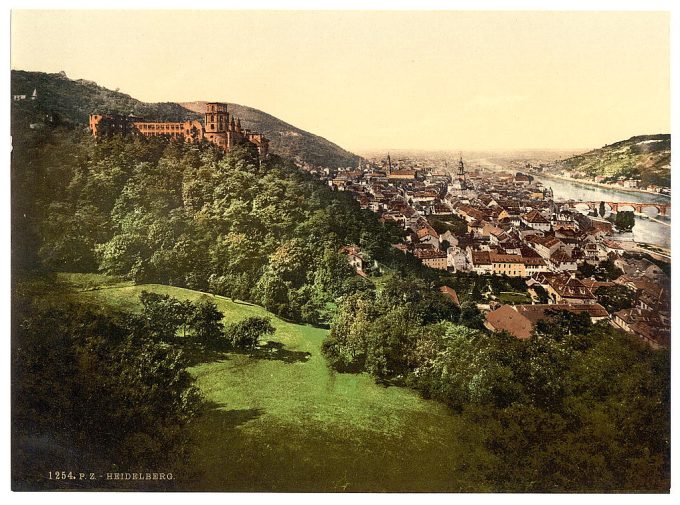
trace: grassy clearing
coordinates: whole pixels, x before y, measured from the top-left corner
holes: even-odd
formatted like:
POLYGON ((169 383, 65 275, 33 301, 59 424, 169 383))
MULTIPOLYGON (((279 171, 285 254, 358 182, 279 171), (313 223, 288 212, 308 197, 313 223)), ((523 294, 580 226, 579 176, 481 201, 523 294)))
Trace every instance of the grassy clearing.
POLYGON ((501 292, 498 296, 498 300, 502 303, 520 304, 524 304, 531 303, 532 298, 525 293, 513 292, 501 292))
MULTIPOLYGON (((225 322, 233 322, 251 315, 269 315, 276 329, 271 341, 282 349, 277 355, 226 353, 206 357, 191 370, 211 407, 194 425, 196 444, 192 464, 199 476, 196 481, 186 483, 186 489, 249 491, 434 491, 486 490, 478 475, 488 457, 482 450, 474 427, 466 426, 442 405, 422 399, 409 389, 379 386, 366 374, 340 374, 330 370, 320 352, 320 346, 327 330, 288 323, 273 316, 260 307, 225 298, 169 286, 122 284, 80 291, 75 295, 79 300, 127 310, 139 310, 137 298, 143 289, 194 301, 209 296, 225 314, 225 322)), ((79 278, 70 275, 69 281, 76 286, 79 278)))

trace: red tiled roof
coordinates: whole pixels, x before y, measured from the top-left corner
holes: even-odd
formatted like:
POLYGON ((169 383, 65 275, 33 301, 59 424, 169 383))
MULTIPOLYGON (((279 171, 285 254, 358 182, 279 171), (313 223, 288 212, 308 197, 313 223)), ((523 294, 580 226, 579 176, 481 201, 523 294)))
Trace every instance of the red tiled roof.
POLYGON ((488 251, 472 251, 472 263, 475 265, 480 265, 484 264, 487 265, 491 265, 490 254, 488 251))
POLYGON ((445 296, 449 297, 456 306, 460 306, 460 304, 458 296, 455 290, 447 286, 441 286, 440 288, 440 292, 442 292, 445 296))
POLYGON ((489 254, 489 258, 492 263, 524 263, 523 257, 519 255, 515 255, 501 254, 491 252, 489 254))
POLYGON ((570 312, 578 314, 584 312, 588 313, 589 317, 594 318, 605 318, 609 315, 605 308, 599 304, 540 304, 528 305, 516 305, 515 308, 518 312, 535 324, 540 320, 551 317, 545 313, 551 310, 566 310, 570 312))
POLYGON ((544 224, 548 224, 550 222, 537 210, 533 210, 523 216, 522 216, 524 220, 530 223, 544 224))
POLYGON ((531 321, 517 311, 510 305, 503 305, 494 311, 488 313, 486 317, 486 322, 487 326, 496 331, 507 331, 518 339, 525 340, 530 338, 533 327, 531 321))

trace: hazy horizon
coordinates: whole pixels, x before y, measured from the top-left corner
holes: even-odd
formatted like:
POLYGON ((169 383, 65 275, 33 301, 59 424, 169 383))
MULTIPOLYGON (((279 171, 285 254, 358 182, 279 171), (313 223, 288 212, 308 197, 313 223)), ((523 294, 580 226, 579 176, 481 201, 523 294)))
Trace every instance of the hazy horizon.
POLYGON ((217 100, 255 107, 293 125, 317 134, 353 152, 400 149, 429 151, 474 150, 481 151, 588 150, 638 135, 670 132, 670 14, 662 12, 625 12, 371 11, 16 11, 12 12, 12 69, 66 73, 70 78, 89 80, 147 102, 217 100), (102 32, 102 26, 115 26, 115 33, 102 32))

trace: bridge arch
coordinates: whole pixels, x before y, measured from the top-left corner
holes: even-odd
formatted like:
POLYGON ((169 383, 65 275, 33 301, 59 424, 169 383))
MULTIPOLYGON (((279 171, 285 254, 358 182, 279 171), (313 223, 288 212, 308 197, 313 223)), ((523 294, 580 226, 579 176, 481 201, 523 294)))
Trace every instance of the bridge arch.
POLYGON ((661 214, 661 209, 656 205, 640 205, 639 208, 639 212, 646 215, 651 218, 655 218, 661 214))

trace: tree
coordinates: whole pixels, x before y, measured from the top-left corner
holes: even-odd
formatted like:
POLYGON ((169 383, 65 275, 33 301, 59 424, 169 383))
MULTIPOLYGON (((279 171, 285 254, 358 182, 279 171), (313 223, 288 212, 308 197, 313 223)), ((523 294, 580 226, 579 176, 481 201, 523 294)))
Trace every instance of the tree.
POLYGON ((597 280, 611 281, 616 279, 624 273, 620 268, 616 267, 614 260, 611 258, 607 258, 609 259, 603 261, 598 265, 597 270, 595 275, 597 280))
POLYGON ((615 285, 613 286, 602 286, 596 289, 594 293, 597 298, 599 303, 611 314, 620 310, 634 306, 636 298, 634 293, 625 286, 619 285, 615 285))
POLYGON ((204 300, 197 303, 191 316, 189 325, 193 331, 194 338, 198 341, 205 344, 212 345, 217 344, 224 335, 224 327, 222 323, 223 315, 217 308, 216 304, 208 300, 204 300))
POLYGON ((635 224, 635 217, 633 211, 619 211, 616 215, 614 223, 617 229, 621 232, 631 232, 635 224))
POLYGON ((601 201, 599 205, 599 213, 600 217, 604 217, 606 212, 605 204, 604 201, 601 201))
POLYGON ((322 350, 333 367, 340 369, 362 369, 366 358, 367 346, 367 340, 371 324, 379 314, 376 304, 371 292, 360 292, 345 297, 337 310, 329 333, 322 346, 322 350))
POLYGON ((17 444, 17 454, 31 454, 30 458, 18 457, 12 474, 32 486, 42 486, 31 481, 35 475, 44 475, 56 458, 67 468, 85 464, 92 468, 117 466, 121 468, 156 467, 160 464, 179 470, 188 450, 188 425, 200 409, 201 399, 182 352, 172 346, 152 341, 148 329, 134 325, 128 314, 105 314, 82 305, 68 304, 58 300, 55 307, 37 309, 22 303, 28 309, 14 314, 20 322, 15 328, 16 346, 12 349, 13 367, 13 439, 17 444), (38 440, 49 439, 58 446, 69 446, 69 451, 55 451, 38 440))
POLYGON ((460 311, 459 324, 472 329, 484 329, 484 317, 474 301, 468 301, 462 303, 460 311))
POLYGON ((139 298, 143 308, 142 313, 143 321, 151 334, 156 339, 171 338, 175 336, 179 327, 184 326, 184 335, 186 332, 186 327, 193 305, 190 301, 182 302, 168 295, 163 295, 146 291, 142 291, 139 298))
POLYGON ((271 323, 271 319, 267 317, 251 316, 239 322, 228 325, 225 329, 225 336, 233 347, 245 349, 252 349, 256 347, 261 337, 265 335, 270 335, 274 333, 275 329, 271 323))

